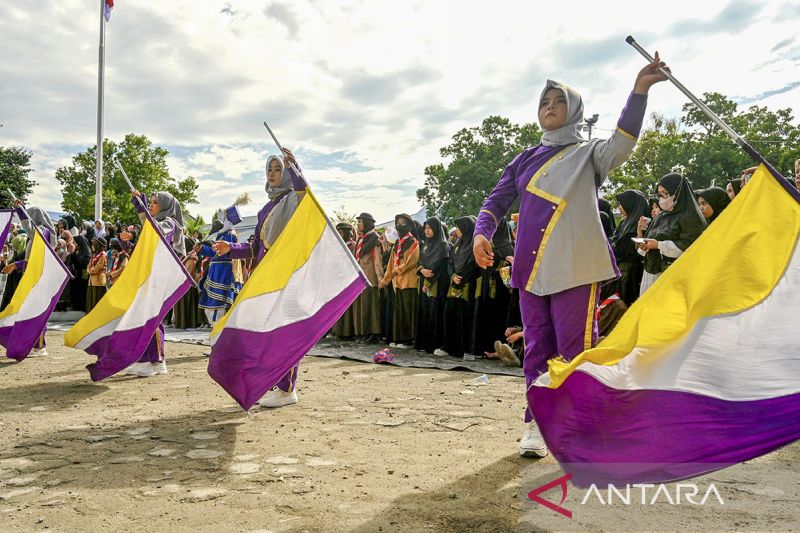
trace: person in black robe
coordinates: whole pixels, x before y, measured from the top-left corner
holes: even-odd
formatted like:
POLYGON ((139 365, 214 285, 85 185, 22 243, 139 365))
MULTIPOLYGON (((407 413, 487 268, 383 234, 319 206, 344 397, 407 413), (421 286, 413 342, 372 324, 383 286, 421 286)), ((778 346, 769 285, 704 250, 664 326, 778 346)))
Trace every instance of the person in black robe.
POLYGON ((422 232, 425 239, 422 247, 417 271, 419 278, 419 286, 417 298, 417 304, 415 349, 432 354, 435 350, 442 347, 444 342, 444 324, 445 304, 449 282, 449 269, 450 251, 448 246, 446 229, 438 217, 433 217, 425 221, 422 232))
POLYGON ((612 245, 615 257, 621 276, 615 284, 615 290, 627 307, 638 299, 643 271, 643 257, 637 252, 636 245, 632 239, 637 237, 637 227, 642 217, 650 217, 651 213, 647 198, 641 191, 629 189, 615 196, 621 209, 622 220, 617 229, 612 241, 612 245))
POLYGON ((640 293, 643 294, 670 265, 697 239, 707 226, 706 220, 700 210, 688 180, 680 174, 670 173, 661 178, 658 183, 659 204, 662 212, 652 220, 645 234, 645 242, 638 247, 644 255, 644 272, 640 293))
POLYGON ((452 271, 445 308, 445 328, 444 349, 434 351, 434 355, 448 355, 461 358, 470 347, 473 323, 475 292, 475 282, 479 276, 479 272, 472 250, 474 229, 476 219, 472 216, 465 216, 455 220, 457 240, 451 254, 451 267, 452 271))
POLYGON ((503 282, 500 272, 502 268, 513 264, 514 249, 508 224, 503 218, 498 225, 492 240, 494 259, 493 265, 481 270, 476 281, 475 296, 475 307, 473 316, 472 335, 468 353, 464 357, 469 360, 470 356, 481 357, 494 351, 494 342, 504 337, 510 294, 509 289, 503 282))
POLYGON ((91 249, 89 242, 83 235, 78 235, 74 237, 75 245, 75 251, 67 257, 66 265, 74 277, 69 283, 70 299, 73 312, 74 311, 86 312, 86 298, 88 287, 88 266, 92 256, 91 249))

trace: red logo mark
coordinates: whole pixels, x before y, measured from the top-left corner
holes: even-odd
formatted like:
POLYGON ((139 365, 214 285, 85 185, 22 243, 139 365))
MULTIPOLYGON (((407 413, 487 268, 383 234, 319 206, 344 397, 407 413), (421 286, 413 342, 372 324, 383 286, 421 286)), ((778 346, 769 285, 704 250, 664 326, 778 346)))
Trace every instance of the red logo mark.
POLYGON ((554 480, 531 491, 528 495, 529 499, 554 511, 568 518, 572 518, 572 512, 565 508, 561 507, 565 500, 567 495, 567 481, 571 480, 573 474, 569 473, 561 477, 554 480), (547 491, 556 486, 561 486, 562 492, 561 502, 557 505, 538 496, 540 494, 547 491))

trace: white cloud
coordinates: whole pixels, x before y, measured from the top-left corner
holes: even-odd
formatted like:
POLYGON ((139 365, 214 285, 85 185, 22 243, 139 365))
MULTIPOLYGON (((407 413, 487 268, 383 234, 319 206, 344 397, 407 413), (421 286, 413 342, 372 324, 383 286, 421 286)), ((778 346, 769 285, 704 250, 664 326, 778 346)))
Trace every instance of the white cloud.
MULTIPOLYGON (((310 181, 329 210, 344 205, 348 211, 372 210, 377 219, 389 219, 396 211, 417 211, 413 187, 422 185, 424 167, 440 160, 438 151, 459 128, 477 125, 489 114, 501 114, 519 123, 535 120, 535 101, 546 78, 555 78, 582 90, 587 113, 600 113, 599 132, 612 129, 643 60, 623 40, 631 32, 647 50, 660 49, 678 77, 697 94, 710 90, 746 99, 800 81, 800 55, 794 38, 800 13, 791 2, 755 3, 745 0, 703 2, 679 0, 654 8, 640 2, 601 2, 546 7, 534 2, 383 2, 323 0, 283 2, 239 0, 118 2, 107 30, 106 136, 116 140, 133 131, 173 150, 168 163, 176 177, 194 176, 200 182, 200 205, 188 208, 207 216, 245 190, 263 202, 263 158, 275 150, 260 122, 267 119, 283 142, 295 149, 320 154, 344 152, 369 171, 344 165, 303 164, 310 181)), ((52 173, 76 152, 95 143, 98 8, 79 0, 64 0, 44 8, 31 3, 7 3, 0 8, 0 33, 3 37, 0 144, 25 146, 34 152, 35 201, 54 209, 60 198, 52 173), (73 153, 54 146, 74 146, 73 153)), ((648 108, 677 116, 686 98, 667 84, 654 88, 648 108)), ((797 106, 800 88, 754 102, 775 108, 797 106)))

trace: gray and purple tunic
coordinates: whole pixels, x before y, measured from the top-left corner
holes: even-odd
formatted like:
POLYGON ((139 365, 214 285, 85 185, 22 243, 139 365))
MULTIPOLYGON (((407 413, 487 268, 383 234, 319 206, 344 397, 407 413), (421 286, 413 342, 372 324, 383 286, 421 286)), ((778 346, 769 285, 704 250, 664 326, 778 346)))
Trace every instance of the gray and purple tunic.
MULTIPOLYGON (((529 386, 546 369, 548 360, 559 356, 569 360, 592 346, 597 338, 596 310, 599 283, 620 276, 613 252, 605 236, 598 209, 598 189, 610 171, 624 163, 633 151, 643 120, 648 96, 632 93, 620 117, 617 128, 609 139, 555 146, 541 145, 526 149, 509 164, 495 188, 484 204, 477 221, 475 232, 491 240, 498 224, 518 196, 521 200, 511 285, 520 290, 520 303, 525 341, 524 373, 529 386)), ((529 408, 524 416, 527 423, 533 419, 529 408)))
MULTIPOLYGON (((255 230, 253 243, 231 243, 229 255, 230 259, 254 259, 253 268, 257 266, 267 253, 277 237, 288 222, 286 214, 294 211, 305 193, 307 185, 302 176, 295 173, 291 168, 284 169, 291 178, 292 190, 286 190, 273 198, 259 211, 257 224, 255 230), (273 217, 273 211, 280 205, 284 208, 282 217, 273 217), (280 228, 273 226, 276 224, 283 224, 280 228), (289 203, 281 205, 284 201, 289 203), (275 236, 272 240, 269 236, 275 236)), ((293 367, 275 384, 284 392, 291 392, 295 388, 299 367, 299 363, 293 367)))

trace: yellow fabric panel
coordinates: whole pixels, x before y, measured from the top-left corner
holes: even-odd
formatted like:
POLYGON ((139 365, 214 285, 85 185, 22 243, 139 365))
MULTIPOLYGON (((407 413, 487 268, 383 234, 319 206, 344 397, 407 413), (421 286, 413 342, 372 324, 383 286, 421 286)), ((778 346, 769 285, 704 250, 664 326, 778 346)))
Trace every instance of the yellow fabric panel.
POLYGON ((151 274, 156 250, 161 241, 157 231, 150 222, 145 219, 142 232, 127 265, 118 279, 93 309, 79 321, 65 334, 64 344, 73 347, 91 332, 122 316, 133 302, 140 288, 147 280, 151 274))
POLYGON ((675 263, 666 270, 626 313, 611 334, 596 347, 585 351, 570 362, 551 360, 549 366, 552 387, 558 387, 583 361, 612 366, 636 348, 651 348, 651 357, 661 357, 669 354, 669 346, 685 337, 701 318, 740 312, 756 305, 768 296, 781 278, 794 251, 800 231, 800 205, 761 164, 752 178, 732 202, 675 263))
POLYGON ((212 338, 224 329, 229 315, 238 304, 247 299, 283 289, 286 285, 294 272, 304 265, 308 260, 312 251, 321 237, 326 226, 326 222, 319 204, 311 191, 307 191, 285 228, 254 271, 238 295, 233 305, 223 318, 217 321, 211 333, 212 338))
POLYGON ((39 281, 43 273, 46 249, 46 245, 38 231, 33 231, 33 242, 25 271, 8 305, 0 315, 0 319, 15 315, 21 308, 23 303, 39 281))

